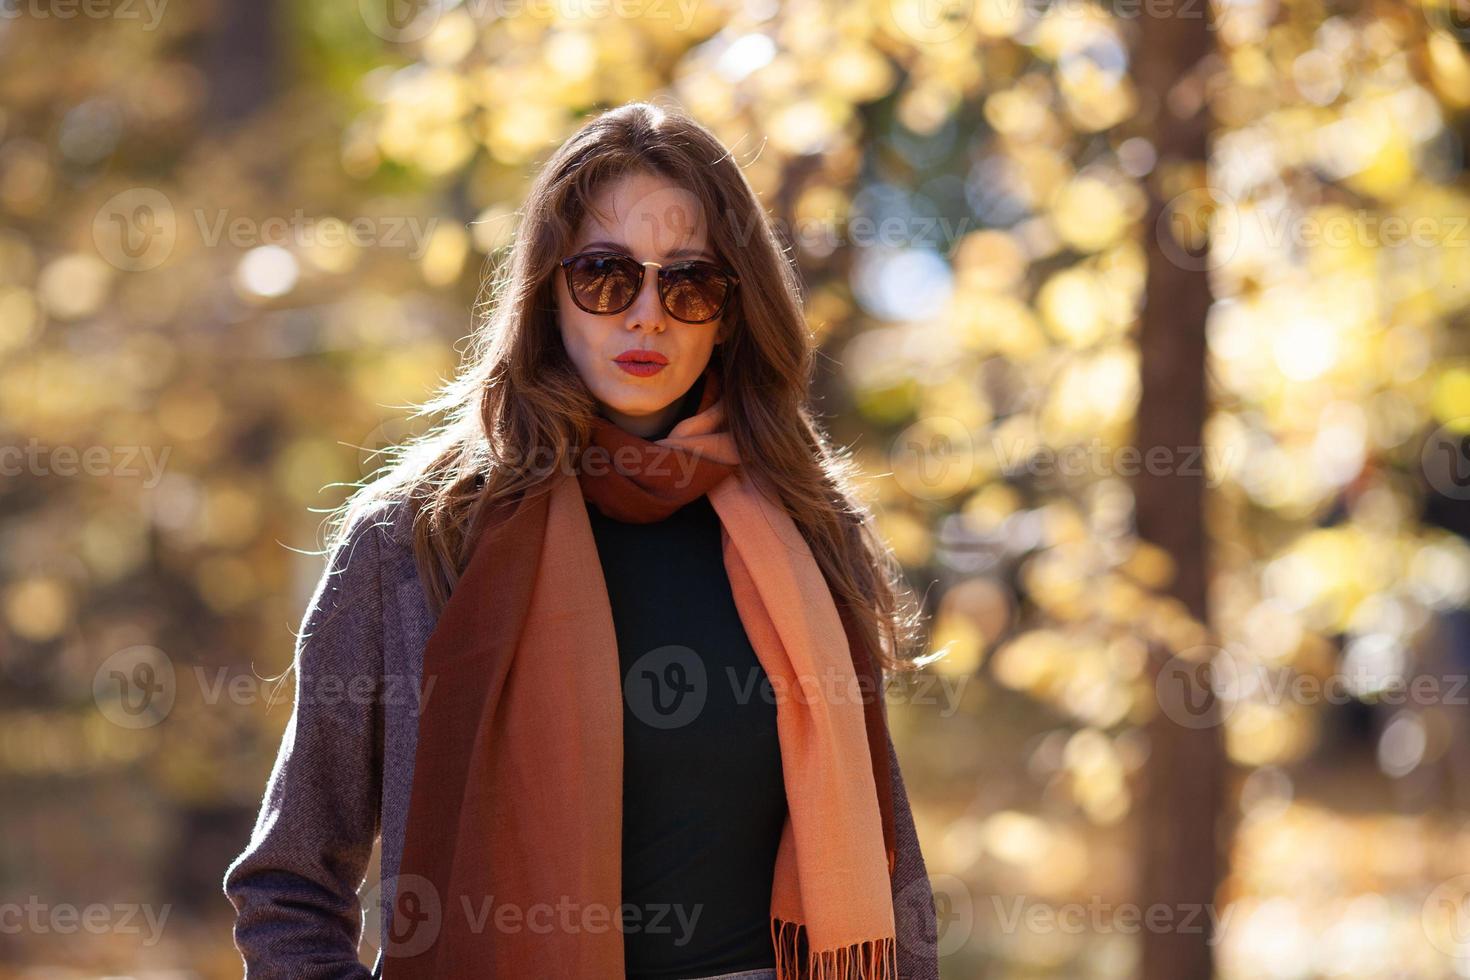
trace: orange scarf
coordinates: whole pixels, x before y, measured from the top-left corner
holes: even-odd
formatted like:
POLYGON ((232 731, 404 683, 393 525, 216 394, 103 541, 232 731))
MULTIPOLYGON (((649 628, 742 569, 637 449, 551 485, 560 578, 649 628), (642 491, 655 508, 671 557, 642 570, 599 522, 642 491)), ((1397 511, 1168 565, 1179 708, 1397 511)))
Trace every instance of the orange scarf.
POLYGON ((411 799, 384 979, 607 980, 625 977, 621 906, 622 683, 614 626, 584 497, 613 519, 640 523, 658 520, 706 492, 722 524, 723 559, 740 619, 777 696, 777 725, 789 812, 777 852, 769 918, 778 980, 897 978, 897 956, 891 882, 895 850, 885 722, 876 666, 855 641, 803 536, 787 513, 746 479, 725 423, 717 373, 708 369, 699 411, 651 442, 600 419, 575 475, 559 471, 547 491, 502 504, 486 520, 472 557, 424 650, 419 728, 411 799))

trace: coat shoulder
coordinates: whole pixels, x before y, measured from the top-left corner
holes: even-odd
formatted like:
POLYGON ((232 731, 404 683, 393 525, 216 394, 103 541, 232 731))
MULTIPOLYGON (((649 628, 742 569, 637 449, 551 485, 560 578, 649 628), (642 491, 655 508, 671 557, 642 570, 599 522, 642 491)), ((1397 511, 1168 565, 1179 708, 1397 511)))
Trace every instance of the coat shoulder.
POLYGON ((394 550, 411 550, 413 538, 413 511, 407 500, 395 496, 374 498, 351 505, 336 537, 342 543, 362 540, 365 536, 373 536, 386 556, 394 550))

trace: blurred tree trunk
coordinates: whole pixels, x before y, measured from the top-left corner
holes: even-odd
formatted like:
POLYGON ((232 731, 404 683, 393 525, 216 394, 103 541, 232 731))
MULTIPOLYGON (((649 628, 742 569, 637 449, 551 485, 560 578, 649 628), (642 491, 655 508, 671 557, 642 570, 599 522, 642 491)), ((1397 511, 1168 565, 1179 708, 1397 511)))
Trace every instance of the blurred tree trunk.
POLYGON ((199 65, 206 75, 208 90, 206 125, 211 129, 226 129, 270 103, 275 93, 277 77, 283 66, 280 54, 278 11, 274 0, 219 0, 199 65))
MULTIPOLYGON (((1212 196, 1205 185, 1209 134, 1204 75, 1214 48, 1207 1, 1181 2, 1140 15, 1133 72, 1139 91, 1143 134, 1157 151, 1157 163, 1148 180, 1149 208, 1145 229, 1148 275, 1139 334, 1141 394, 1136 423, 1137 446, 1146 464, 1151 450, 1166 452, 1172 467, 1141 466, 1134 482, 1138 535, 1171 555, 1177 572, 1168 590, 1199 621, 1207 624, 1207 545, 1203 509, 1202 429, 1207 409, 1205 319, 1211 302, 1201 222, 1210 212, 1212 196)), ((1167 928, 1142 927, 1141 980, 1209 980, 1212 976, 1211 911, 1222 872, 1219 832, 1225 759, 1217 709, 1207 691, 1194 691, 1206 699, 1189 724, 1180 724, 1160 709, 1148 726, 1150 753, 1145 769, 1140 821, 1139 905, 1165 909, 1167 928)), ((1152 649, 1152 670, 1157 672, 1175 651, 1152 649)))
MULTIPOLYGON (((224 139, 249 118, 269 106, 277 94, 278 79, 282 70, 280 9, 274 0, 217 0, 211 7, 207 29, 201 38, 195 58, 207 89, 202 128, 209 137, 224 139)), ((190 856, 165 870, 164 893, 175 897, 188 907, 209 907, 220 899, 220 869, 229 864, 252 833, 256 808, 199 799, 179 802, 168 821, 174 833, 175 853, 190 856)), ((222 648, 202 663, 233 664, 234 651, 222 648)), ((240 724, 246 712, 238 710, 234 728, 245 738, 245 729, 258 727, 240 724)), ((185 584, 180 594, 194 595, 185 584)), ((261 153, 257 159, 271 159, 271 154, 261 153)), ((201 609, 193 613, 207 618, 208 614, 201 609)), ((268 744, 262 751, 274 752, 268 744)))

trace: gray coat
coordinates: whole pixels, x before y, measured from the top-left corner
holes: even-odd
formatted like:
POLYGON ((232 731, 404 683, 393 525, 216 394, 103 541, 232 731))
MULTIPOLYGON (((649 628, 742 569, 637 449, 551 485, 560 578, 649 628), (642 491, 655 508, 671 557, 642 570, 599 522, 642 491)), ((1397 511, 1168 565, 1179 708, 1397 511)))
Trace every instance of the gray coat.
MULTIPOLYGON (((418 685, 424 647, 435 625, 412 556, 406 507, 382 502, 356 520, 334 552, 307 609, 295 650, 296 698, 248 845, 226 870, 222 888, 237 912, 233 935, 249 980, 357 980, 380 977, 409 805, 418 725, 418 685), (359 896, 375 841, 381 836, 380 938, 377 962, 371 973, 358 959, 364 905, 359 896)), ((889 745, 899 849, 893 885, 901 980, 938 980, 934 901, 891 739, 889 745)))

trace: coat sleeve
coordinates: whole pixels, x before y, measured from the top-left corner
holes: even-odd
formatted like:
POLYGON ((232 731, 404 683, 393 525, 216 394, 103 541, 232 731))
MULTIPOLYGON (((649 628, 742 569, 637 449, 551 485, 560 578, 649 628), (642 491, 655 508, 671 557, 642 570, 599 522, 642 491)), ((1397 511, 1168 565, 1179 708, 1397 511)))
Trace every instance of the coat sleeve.
POLYGON ((936 906, 891 735, 888 739, 889 762, 893 791, 897 852, 892 882, 898 953, 898 973, 900 980, 939 980, 936 906))
POLYGON ((371 975, 357 957, 363 922, 358 894, 380 828, 382 604, 379 576, 383 536, 381 518, 374 508, 354 519, 331 555, 305 614, 295 646, 296 699, 273 766, 249 843, 226 870, 222 888, 237 912, 232 937, 244 961, 246 980, 365 980, 371 975))

